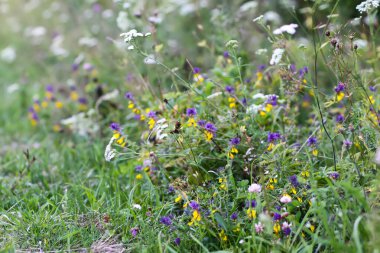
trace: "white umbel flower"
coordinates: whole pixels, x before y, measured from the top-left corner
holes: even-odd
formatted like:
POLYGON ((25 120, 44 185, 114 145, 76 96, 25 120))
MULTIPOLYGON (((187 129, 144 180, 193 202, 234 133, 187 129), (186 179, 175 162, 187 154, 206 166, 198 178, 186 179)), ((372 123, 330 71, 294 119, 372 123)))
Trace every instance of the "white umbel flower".
POLYGON ((273 51, 273 53, 270 61, 270 65, 277 65, 281 60, 282 56, 285 51, 285 49, 277 48, 273 51))
POLYGON ((112 148, 112 144, 115 139, 113 136, 106 147, 104 155, 106 161, 109 162, 115 157, 117 153, 115 152, 117 151, 112 148))
POLYGON ((255 183, 251 185, 250 185, 248 189, 248 192, 251 193, 260 193, 261 191, 261 187, 262 189, 261 185, 255 183))
POLYGON ((4 61, 4 62, 11 63, 16 59, 16 52, 14 48, 12 47, 7 47, 1 51, 0 54, 0 59, 4 61))
POLYGON ((291 34, 295 34, 296 30, 296 28, 299 26, 296 24, 288 24, 290 25, 285 25, 280 27, 280 28, 274 30, 273 33, 273 34, 277 35, 285 33, 291 34))
POLYGON ((364 1, 358 5, 357 4, 356 8, 360 13, 367 12, 367 13, 373 9, 378 8, 380 5, 380 1, 378 0, 367 0, 365 1, 364 1))

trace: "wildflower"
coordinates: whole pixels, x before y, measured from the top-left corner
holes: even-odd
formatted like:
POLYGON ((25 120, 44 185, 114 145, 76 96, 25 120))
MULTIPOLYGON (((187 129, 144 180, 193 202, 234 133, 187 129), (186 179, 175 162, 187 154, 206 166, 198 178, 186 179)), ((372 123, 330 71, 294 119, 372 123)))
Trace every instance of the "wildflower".
POLYGON ((235 92, 235 91, 234 87, 228 85, 228 86, 225 87, 225 91, 229 93, 230 94, 234 94, 235 92))
POLYGON ((141 205, 137 204, 133 204, 133 206, 131 206, 135 209, 140 210, 142 209, 141 205))
POLYGON ((262 223, 260 222, 259 222, 255 224, 255 229, 256 233, 260 234, 261 233, 264 231, 264 227, 262 223))
POLYGON ((178 236, 174 241, 174 242, 178 247, 180 244, 181 240, 178 236))
POLYGON ((285 236, 288 236, 291 232, 291 224, 289 224, 289 223, 285 221, 282 225, 282 230, 285 236))
POLYGON ((78 100, 79 105, 79 109, 82 110, 82 111, 87 109, 87 99, 83 97, 79 97, 78 100))
POLYGON ((200 69, 201 68, 195 67, 193 71, 194 74, 193 79, 196 83, 196 84, 200 84, 204 82, 204 78, 200 73, 200 69))
POLYGON ((377 88, 378 87, 373 86, 369 86, 369 90, 373 92, 375 92, 377 88))
POLYGON ((298 183, 297 176, 295 175, 293 175, 289 177, 289 180, 291 184, 295 187, 298 187, 299 185, 299 181, 298 183))
POLYGON ((231 97, 228 98, 229 106, 231 108, 236 108, 236 99, 231 97))
POLYGON ((250 185, 248 189, 248 192, 253 193, 260 193, 261 191, 261 187, 262 189, 261 185, 255 183, 251 185, 250 185))
POLYGON ((108 162, 112 160, 116 155, 116 151, 111 147, 114 140, 115 140, 115 136, 114 138, 113 136, 106 147, 104 155, 106 161, 108 162))
POLYGON ((228 51, 224 51, 223 54, 224 59, 225 58, 229 58, 229 52, 228 51))
POLYGON ((267 141, 270 142, 274 142, 280 139, 281 137, 281 135, 279 133, 275 132, 271 133, 273 132, 269 132, 268 135, 267 141))
POLYGON ((190 207, 194 210, 199 210, 199 204, 195 201, 191 201, 189 204, 190 207))
POLYGON ((211 141, 214 136, 216 131, 217 131, 217 129, 214 124, 213 124, 209 122, 208 122, 204 125, 205 133, 205 137, 207 141, 211 141))
POLYGON ((157 117, 155 112, 153 111, 149 111, 151 112, 148 112, 147 116, 149 119, 148 123, 149 129, 153 129, 154 125, 155 127, 156 119, 157 117))
POLYGON ((231 214, 230 219, 234 221, 238 218, 238 214, 235 212, 231 214))
POLYGON ((279 224, 277 223, 275 223, 273 227, 273 230, 275 234, 278 234, 280 232, 281 228, 279 224))
POLYGON ((245 206, 246 208, 253 207, 253 208, 256 207, 256 201, 254 200, 250 200, 252 201, 247 201, 245 204, 245 206))
POLYGON ((302 171, 301 174, 302 177, 306 178, 310 176, 310 172, 308 171, 302 171))
POLYGON ((296 28, 299 26, 296 24, 291 24, 287 25, 283 25, 283 26, 279 28, 274 30, 273 33, 273 34, 277 35, 285 33, 285 32, 289 34, 295 34, 296 30, 296 28))
POLYGON ((192 214, 192 218, 190 222, 187 224, 190 226, 194 224, 195 222, 199 222, 201 220, 201 216, 200 212, 196 209, 194 210, 193 210, 192 214))
POLYGON ((204 127, 206 125, 206 121, 204 120, 199 120, 197 123, 200 127, 204 127))
POLYGON ((194 108, 188 108, 186 112, 186 115, 189 117, 195 117, 197 114, 197 110, 194 108))
POLYGON ((253 219, 256 218, 256 214, 257 214, 255 209, 251 208, 250 207, 247 211, 247 215, 249 219, 253 219))
POLYGON ((278 96, 276 95, 269 95, 267 99, 266 103, 271 105, 273 106, 275 106, 279 103, 277 102, 278 96))
POLYGON ((139 180, 143 179, 142 173, 141 175, 140 173, 136 175, 136 179, 139 180))
POLYGON ((177 203, 181 201, 182 200, 182 196, 180 195, 178 195, 175 199, 175 203, 177 203))
POLYGON ((334 90, 335 90, 337 99, 338 102, 342 100, 343 99, 345 95, 344 93, 346 85, 344 83, 340 82, 339 82, 337 86, 336 86, 334 90))
POLYGON ((299 69, 299 78, 302 79, 305 77, 303 76, 309 72, 309 71, 308 67, 304 66, 303 68, 299 69))
POLYGON ((285 194, 280 198, 280 202, 286 204, 291 202, 292 200, 293 199, 289 196, 291 195, 285 194))
POLYGON ((121 128, 119 124, 117 123, 113 122, 110 124, 110 128, 115 131, 120 132, 121 128))
POLYGON ((134 101, 134 97, 132 93, 130 92, 126 92, 124 96, 125 98, 131 101, 134 101))
POLYGON ((343 115, 339 113, 339 114, 336 115, 336 119, 335 117, 337 123, 343 123, 344 119, 345 119, 343 115))
POLYGON ((273 52, 270 62, 270 65, 277 65, 281 60, 282 56, 285 51, 285 50, 280 48, 276 48, 273 52))
POLYGON ((50 100, 52 99, 54 94, 53 95, 54 90, 53 86, 49 84, 49 85, 46 86, 45 93, 45 97, 50 100))
POLYGON ((136 237, 139 231, 139 228, 137 227, 135 227, 131 229, 130 232, 133 237, 136 237))
POLYGON ((225 234, 224 230, 221 230, 220 234, 219 232, 219 237, 220 237, 222 241, 227 241, 227 239, 228 239, 226 234, 225 234))
POLYGON ((374 9, 375 9, 380 6, 380 1, 378 0, 367 0, 365 1, 364 1, 358 5, 357 4, 356 8, 360 13, 367 12, 367 13, 374 9))
POLYGON ((312 136, 308 138, 307 143, 308 146, 312 146, 317 144, 317 140, 316 137, 312 136))
POLYGON ((121 33, 119 36, 124 38, 124 42, 127 43, 128 43, 132 42, 135 38, 140 37, 144 37, 144 36, 146 37, 150 35, 151 34, 147 33, 145 35, 141 33, 137 32, 137 30, 135 29, 133 29, 131 30, 126 33, 121 33))
POLYGON ((63 107, 63 103, 61 101, 57 101, 55 102, 55 106, 57 109, 61 109, 63 107))
POLYGON ((62 128, 59 124, 54 124, 53 127, 53 131, 55 132, 59 132, 63 129, 62 128))
POLYGON ((70 95, 70 99, 74 101, 77 101, 79 97, 79 95, 77 91, 76 91, 74 86, 70 88, 73 90, 71 90, 70 95))
POLYGON ((337 180, 340 176, 341 175, 337 172, 331 172, 330 174, 329 172, 329 177, 335 180, 337 180))
POLYGON ((280 214, 276 212, 274 212, 273 215, 273 220, 276 221, 281 220, 282 217, 281 214, 280 214))
POLYGON ((173 223, 172 222, 171 218, 167 216, 163 216, 162 218, 161 216, 160 222, 165 225, 168 226, 169 226, 173 223))

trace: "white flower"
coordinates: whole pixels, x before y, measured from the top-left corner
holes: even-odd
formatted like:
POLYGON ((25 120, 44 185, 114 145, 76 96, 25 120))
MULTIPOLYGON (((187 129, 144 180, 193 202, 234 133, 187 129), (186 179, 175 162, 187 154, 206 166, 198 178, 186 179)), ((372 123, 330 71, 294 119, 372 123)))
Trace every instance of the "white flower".
POLYGON ((365 0, 367 1, 363 1, 363 2, 356 6, 356 8, 360 13, 367 12, 367 13, 373 9, 374 9, 380 6, 380 1, 378 0, 365 0))
POLYGON ((104 155, 106 161, 109 162, 115 157, 117 153, 115 152, 117 151, 112 148, 112 145, 113 141, 117 138, 112 137, 109 142, 107 146, 106 147, 104 155))
POLYGON ((257 193, 261 192, 261 185, 257 184, 253 183, 255 184, 250 185, 248 189, 248 192, 253 193, 257 193))
POLYGON ((0 52, 0 56, 1 60, 2 60, 8 63, 12 63, 16 58, 16 52, 14 48, 12 47, 7 47, 0 52))
POLYGON ((254 19, 253 18, 253 22, 258 22, 262 20, 264 16, 262 15, 259 16, 254 19))
POLYGON ((144 60, 144 63, 149 65, 154 64, 156 64, 157 63, 154 55, 150 54, 152 55, 148 55, 144 60))
POLYGON ((274 30, 273 33, 274 34, 278 35, 281 34, 285 33, 285 32, 289 34, 295 34, 296 30, 296 28, 299 26, 296 24, 288 24, 290 25, 285 25, 280 27, 280 28, 274 30))
POLYGON ((285 51, 285 49, 277 48, 273 51, 273 53, 270 61, 270 65, 277 65, 281 60, 282 56, 285 51))
MULTIPOLYGON (((144 35, 144 34, 137 32, 137 30, 135 29, 133 29, 131 30, 126 33, 122 33, 121 32, 120 37, 124 37, 124 41, 127 43, 131 42, 134 38, 139 37, 143 37, 144 35)), ((145 36, 149 36, 148 32, 147 34, 145 34, 145 36)))
POLYGON ((127 48, 127 50, 133 50, 134 48, 134 46, 133 45, 129 45, 127 48))
POLYGON ((133 208, 136 209, 141 210, 142 209, 141 205, 137 204, 133 204, 133 208))
POLYGON ((266 49, 260 49, 256 50, 255 54, 257 55, 261 55, 266 54, 268 50, 266 49))
POLYGON ((281 203, 285 203, 286 204, 292 201, 292 198, 288 195, 286 194, 282 196, 280 200, 281 203))

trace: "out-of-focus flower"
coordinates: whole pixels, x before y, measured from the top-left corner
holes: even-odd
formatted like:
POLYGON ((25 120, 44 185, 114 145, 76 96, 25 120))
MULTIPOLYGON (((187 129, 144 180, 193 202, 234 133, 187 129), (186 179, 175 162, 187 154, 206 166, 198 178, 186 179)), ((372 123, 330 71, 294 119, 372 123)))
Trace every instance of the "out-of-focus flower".
POLYGON ((165 225, 168 226, 169 226, 173 223, 172 222, 171 218, 167 216, 163 216, 162 218, 161 216, 160 222, 165 225))
POLYGON ((291 202, 292 200, 293 199, 289 196, 291 195, 285 194, 280 198, 280 202, 283 203, 285 203, 286 204, 291 202))
POLYGON ((378 8, 380 4, 380 1, 378 0, 367 0, 365 1, 364 1, 358 5, 357 4, 356 8, 360 13, 367 12, 367 13, 372 10, 378 8))
POLYGON ((281 60, 282 56, 285 51, 285 49, 280 48, 276 48, 273 52, 270 62, 270 65, 277 65, 281 60))
POLYGON ((262 223, 261 222, 257 222, 259 223, 255 224, 255 229, 256 233, 260 234, 261 233, 264 231, 264 227, 262 223))
POLYGON ((14 48, 12 47, 5 47, 0 53, 0 59, 4 61, 4 62, 11 63, 16 59, 16 52, 14 48))
POLYGON ((283 25, 283 26, 279 28, 274 30, 273 33, 273 34, 277 35, 285 33, 285 32, 289 34, 295 34, 296 30, 296 28, 299 26, 296 24, 291 24, 287 25, 283 25))
POLYGON ((248 189, 248 192, 253 193, 257 193, 261 192, 261 187, 262 189, 261 185, 257 184, 253 183, 255 184, 250 185, 248 189))

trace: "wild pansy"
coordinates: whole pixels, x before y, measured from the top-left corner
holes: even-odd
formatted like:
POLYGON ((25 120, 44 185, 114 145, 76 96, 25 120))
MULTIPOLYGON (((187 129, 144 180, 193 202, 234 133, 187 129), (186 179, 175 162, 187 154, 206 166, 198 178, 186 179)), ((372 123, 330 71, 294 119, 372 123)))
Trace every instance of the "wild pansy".
POLYGON ((189 204, 189 206, 192 210, 192 216, 191 221, 187 224, 190 226, 192 226, 195 222, 195 224, 200 221, 201 221, 201 215, 199 209, 199 204, 195 201, 191 201, 189 204))
POLYGON ((317 138, 313 136, 310 136, 307 141, 307 145, 312 148, 312 152, 313 156, 317 156, 318 155, 317 142, 317 138))
POLYGON ((77 101, 79 97, 79 95, 75 86, 71 86, 70 89, 70 95, 69 95, 71 100, 73 101, 77 101))
POLYGON ((171 226, 172 225, 172 221, 170 217, 168 216, 164 216, 160 218, 160 223, 161 223, 167 226, 171 226))
POLYGON ((79 110, 83 111, 87 110, 87 106, 88 102, 86 98, 84 97, 79 97, 78 100, 79 106, 79 110))
POLYGON ((239 145, 241 140, 240 137, 235 137, 230 140, 230 150, 228 154, 229 158, 232 159, 234 158, 237 153, 238 155, 238 148, 237 150, 236 146, 239 145))
POLYGON ((204 78, 200 72, 201 72, 200 68, 198 67, 194 67, 193 72, 193 79, 198 85, 203 83, 204 82, 204 78))
POLYGON ((337 86, 336 86, 334 90, 335 90, 336 94, 336 98, 338 102, 342 100, 345 96, 345 93, 344 92, 346 88, 346 84, 342 82, 339 82, 337 86))
POLYGON ((276 141, 281 139, 281 137, 280 133, 276 132, 269 132, 268 134, 267 141, 269 142, 269 146, 268 146, 267 150, 270 151, 274 148, 275 144, 274 144, 276 141))
POLYGON ((149 129, 153 129, 153 128, 155 125, 157 119, 156 112, 154 111, 148 111, 147 116, 148 119, 149 117, 148 123, 149 129))
POLYGON ((126 145, 127 144, 124 136, 122 136, 121 128, 119 124, 114 122, 110 124, 110 127, 113 131, 113 137, 116 141, 116 143, 122 147, 125 147, 126 145))
POLYGON ((30 121, 32 126, 36 126, 37 125, 39 121, 39 117, 37 113, 34 109, 35 108, 30 107, 32 108, 29 108, 28 113, 28 117, 30 121))
POLYGON ((188 108, 186 111, 186 116, 189 118, 187 124, 190 127, 196 127, 197 125, 196 120, 195 122, 195 118, 197 115, 197 110, 194 108, 188 108))
POLYGON ((45 92, 45 96, 48 100, 52 100, 54 96, 54 88, 53 86, 49 84, 49 85, 46 86, 45 92))
POLYGON ((198 121, 198 125, 202 127, 202 124, 204 130, 206 141, 210 142, 214 137, 216 133, 217 129, 213 123, 209 122, 205 123, 200 121, 198 121))

